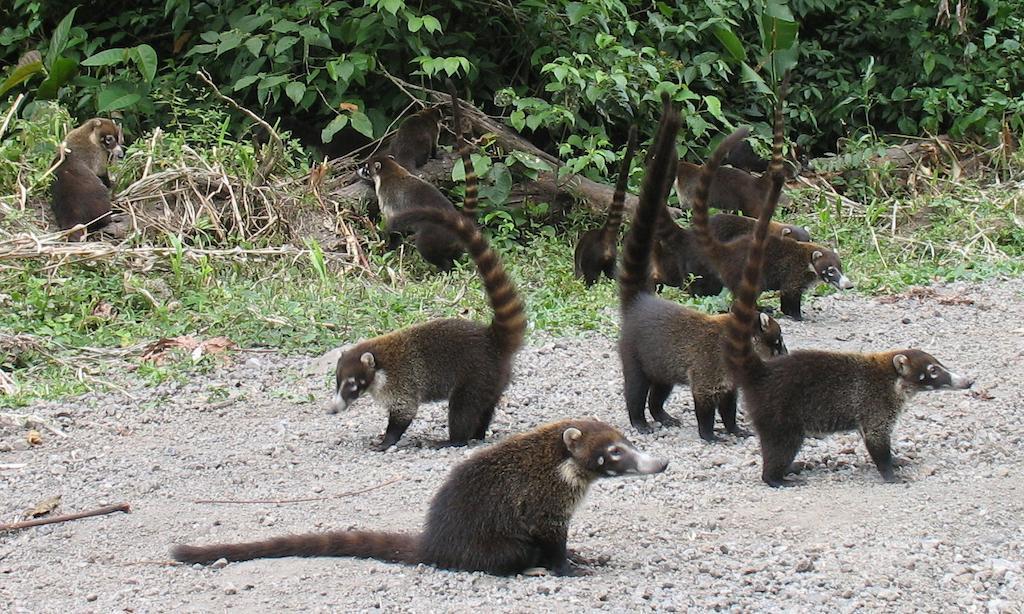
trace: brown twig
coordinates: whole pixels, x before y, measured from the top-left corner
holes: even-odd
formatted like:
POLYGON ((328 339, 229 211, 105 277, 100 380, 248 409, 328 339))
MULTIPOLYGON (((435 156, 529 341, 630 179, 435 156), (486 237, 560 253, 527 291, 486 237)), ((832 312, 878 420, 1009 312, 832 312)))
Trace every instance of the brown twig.
POLYGON ((194 500, 193 503, 198 504, 281 504, 307 502, 328 500, 345 497, 354 496, 375 490, 402 480, 402 477, 397 477, 383 483, 356 491, 321 497, 311 497, 295 499, 246 500, 194 500))
POLYGON ((129 503, 120 503, 122 504, 111 505, 88 511, 69 514, 6 524, 0 524, 0 531, 9 531, 50 524, 60 523, 90 517, 109 514, 116 512, 124 512, 128 513, 131 511, 129 503))

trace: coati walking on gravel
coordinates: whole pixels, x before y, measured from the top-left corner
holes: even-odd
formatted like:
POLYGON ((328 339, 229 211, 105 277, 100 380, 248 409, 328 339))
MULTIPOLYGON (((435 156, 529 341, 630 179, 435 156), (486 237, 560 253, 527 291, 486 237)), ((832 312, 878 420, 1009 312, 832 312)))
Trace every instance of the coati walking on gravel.
POLYGON ((505 272, 497 255, 489 246, 474 222, 461 214, 427 209, 405 213, 395 221, 427 222, 448 229, 462 240, 476 264, 495 314, 490 325, 463 319, 438 319, 360 342, 345 351, 338 361, 336 371, 336 389, 330 413, 342 411, 367 390, 388 412, 388 424, 382 441, 375 449, 384 450, 397 443, 415 416, 420 403, 448 399, 449 441, 450 445, 464 445, 469 439, 483 439, 492 419, 495 406, 509 382, 513 357, 522 344, 526 323, 523 303, 505 272))
POLYGON ((176 560, 192 563, 208 563, 224 558, 230 561, 292 556, 347 556, 410 564, 423 563, 446 569, 485 572, 498 575, 516 574, 543 568, 556 575, 571 575, 574 569, 566 545, 569 522, 592 482, 602 477, 655 474, 664 471, 669 463, 638 451, 623 435, 609 425, 593 420, 562 420, 511 437, 478 452, 454 468, 432 500, 421 534, 409 534, 361 531, 338 531, 287 536, 256 542, 202 546, 177 545, 171 552, 176 560))
MULTIPOLYGON (((52 209, 60 228, 65 231, 79 224, 86 225, 86 232, 97 232, 111 222, 111 205, 110 182, 107 168, 110 160, 123 158, 123 134, 119 125, 106 118, 93 118, 69 132, 61 145, 64 158, 54 172, 55 179, 52 188, 52 209)), ((76 231, 68 236, 70 240, 84 239, 85 231, 76 231)))
MULTIPOLYGON (((780 291, 781 311, 795 320, 802 319, 801 307, 802 295, 805 290, 819 282, 827 283, 839 289, 853 288, 853 283, 845 276, 837 253, 825 246, 766 234, 765 263, 762 273, 762 289, 780 291)), ((735 293, 740 285, 744 270, 744 264, 751 240, 751 235, 741 235, 724 244, 716 240, 708 225, 708 200, 710 178, 702 175, 694 184, 693 213, 692 224, 695 237, 705 256, 715 269, 725 286, 735 293)), ((779 168, 782 160, 783 122, 781 110, 776 108, 773 147, 773 162, 777 162, 775 168, 779 168)), ((778 93, 785 96, 785 82, 778 93)), ((772 176, 770 171, 764 177, 772 176)))
MULTIPOLYGON (((666 98, 662 117, 651 158, 648 162, 635 218, 624 244, 623 263, 620 275, 621 325, 619 349, 624 374, 626 406, 632 426, 643 433, 651 431, 645 416, 645 405, 649 408, 652 418, 666 426, 675 426, 681 423, 665 411, 664 404, 676 384, 687 383, 691 386, 700 437, 710 442, 716 439, 713 428, 716 406, 728 431, 738 435, 745 434, 736 424, 736 394, 727 372, 720 349, 730 315, 707 315, 653 295, 648 288, 647 275, 656 220, 664 208, 674 175, 673 171, 677 160, 675 139, 680 123, 679 114, 666 98)), ((762 313, 758 330, 752 333, 759 347, 767 354, 786 353, 778 323, 762 313)), ((708 173, 713 172, 727 149, 719 148, 708 162, 708 173)))
POLYGON ((576 277, 582 278, 588 287, 596 283, 602 273, 609 279, 615 280, 618 235, 622 220, 625 196, 632 159, 635 153, 637 136, 636 126, 631 126, 629 130, 626 149, 620 168, 613 196, 604 225, 599 228, 589 230, 581 236, 576 247, 574 257, 574 270, 576 277))
MULTIPOLYGON (((760 439, 763 481, 773 487, 786 485, 784 478, 807 435, 859 430, 871 456, 885 482, 896 481, 890 444, 891 432, 907 398, 918 391, 945 388, 970 388, 972 380, 952 373, 931 355, 916 349, 897 350, 877 353, 856 353, 804 350, 766 361, 754 351, 750 337, 760 320, 755 307, 767 253, 768 230, 783 182, 781 156, 775 154, 769 172, 774 181, 751 240, 740 285, 736 290, 724 348, 730 373, 744 394, 747 412, 760 439)), ((776 108, 776 123, 781 121, 780 101, 776 108)))

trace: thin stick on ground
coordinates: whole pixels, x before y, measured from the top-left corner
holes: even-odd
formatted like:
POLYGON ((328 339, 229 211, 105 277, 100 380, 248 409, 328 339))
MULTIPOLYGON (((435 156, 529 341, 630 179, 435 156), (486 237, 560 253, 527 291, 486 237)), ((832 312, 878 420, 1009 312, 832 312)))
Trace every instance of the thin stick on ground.
POLYGON ((110 505, 92 510, 69 514, 6 524, 0 524, 0 532, 16 530, 50 524, 61 523, 89 517, 111 514, 117 512, 123 512, 128 513, 131 511, 129 503, 120 503, 122 504, 110 505))
POLYGON ((18 414, 4 412, 0 414, 0 420, 9 422, 11 424, 25 428, 42 427, 51 432, 61 437, 67 437, 67 434, 50 422, 39 416, 31 414, 18 414))
POLYGON ((194 500, 193 503, 198 504, 282 504, 307 502, 328 500, 358 495, 388 486, 403 479, 402 477, 397 477, 380 484, 356 491, 349 492, 326 496, 291 499, 246 500, 194 500))

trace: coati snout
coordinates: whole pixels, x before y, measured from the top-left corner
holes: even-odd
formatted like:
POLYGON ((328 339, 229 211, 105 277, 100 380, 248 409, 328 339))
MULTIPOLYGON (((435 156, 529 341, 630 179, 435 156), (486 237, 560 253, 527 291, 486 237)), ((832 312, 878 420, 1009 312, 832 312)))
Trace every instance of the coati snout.
POLYGON ((936 359, 926 352, 919 350, 907 350, 893 356, 892 362, 904 388, 911 390, 966 389, 970 388, 974 382, 973 378, 965 377, 950 371, 936 359))
POLYGON ((329 414, 335 414, 347 409, 349 405, 357 399, 374 384, 376 376, 375 359, 372 353, 366 351, 360 355, 355 352, 349 351, 342 354, 337 363, 335 393, 327 412, 329 414))
POLYGON ((823 282, 841 290, 845 290, 854 288, 854 284, 843 273, 841 263, 837 254, 831 250, 824 252, 820 250, 815 250, 812 255, 810 268, 823 282))
POLYGON ((592 474, 610 477, 632 474, 645 475, 661 473, 667 468, 668 462, 637 450, 625 437, 613 429, 604 430, 592 435, 598 440, 592 441, 579 428, 569 427, 562 432, 563 441, 578 468, 592 474))

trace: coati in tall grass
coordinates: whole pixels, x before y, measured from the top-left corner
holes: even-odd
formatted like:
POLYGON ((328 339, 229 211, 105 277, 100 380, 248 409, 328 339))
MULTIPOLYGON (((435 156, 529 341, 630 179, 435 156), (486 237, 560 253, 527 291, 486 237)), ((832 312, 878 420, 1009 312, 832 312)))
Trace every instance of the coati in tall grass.
POLYGON ((177 545, 172 550, 173 558, 187 563, 210 563, 222 558, 232 561, 293 556, 347 556, 410 564, 428 564, 439 568, 507 575, 529 572, 542 568, 556 575, 572 575, 575 565, 567 549, 567 534, 572 517, 593 481, 607 477, 658 474, 666 469, 668 462, 638 451, 623 435, 609 425, 593 420, 562 420, 513 436, 478 452, 455 467, 432 500, 421 534, 410 534, 363 531, 339 531, 293 535, 256 542, 199 546, 177 545))
MULTIPOLYGON (((825 246, 809 242, 801 242, 774 235, 766 235, 765 258, 761 282, 763 289, 780 291, 781 311, 796 320, 802 319, 801 304, 803 291, 822 281, 843 290, 853 288, 853 283, 844 275, 838 253, 825 246)), ((735 294, 740 284, 744 270, 745 256, 749 249, 751 235, 741 235, 725 243, 717 241, 709 228, 708 209, 709 180, 704 176, 694 183, 692 228, 698 244, 724 284, 735 294)), ((775 113, 775 127, 773 143, 773 160, 782 160, 783 129, 781 110, 775 113)), ((779 93, 785 95, 785 83, 779 93)), ((772 177, 770 171, 765 177, 772 177)))
MULTIPOLYGON (((729 167, 719 167, 712 179, 706 200, 708 205, 723 211, 734 211, 750 217, 758 217, 762 202, 771 182, 767 174, 755 176, 743 170, 729 167)), ((696 182, 703 166, 680 160, 677 171, 677 189, 681 203, 693 201, 696 182)))
POLYGON ((82 240, 86 232, 93 233, 109 225, 111 221, 111 200, 108 164, 111 160, 123 158, 123 134, 119 125, 109 119, 95 117, 69 132, 62 143, 63 159, 55 170, 51 205, 59 227, 64 231, 80 224, 87 226, 85 231, 79 230, 69 234, 69 240, 82 240))
MULTIPOLYGON (((623 368, 626 405, 632 426, 643 433, 651 431, 645 415, 645 405, 655 420, 666 426, 675 426, 681 423, 665 411, 664 404, 676 384, 690 384, 699 435, 708 442, 717 439, 713 429, 716 407, 728 432, 739 435, 745 434, 736 423, 736 394, 727 372, 720 349, 730 315, 708 315, 660 298, 650 292, 647 278, 656 221, 660 211, 664 209, 674 176, 673 171, 677 160, 675 138, 680 125, 679 113, 665 96, 662 117, 644 179, 635 218, 625 241, 620 282, 621 322, 619 352, 623 368)), ((758 329, 751 333, 756 344, 766 355, 786 353, 779 324, 763 313, 758 320, 758 329)), ((719 148, 708 162, 708 174, 720 163, 726 149, 719 148)))
MULTIPOLYGON (((884 480, 888 482, 896 481, 891 450, 891 432, 907 399, 917 391, 945 388, 965 389, 972 386, 973 380, 952 373, 930 354, 917 349, 894 350, 876 353, 859 353, 813 350, 802 350, 767 361, 755 352, 750 337, 760 319, 755 307, 766 262, 769 224, 783 184, 781 155, 774 155, 769 174, 775 179, 749 245, 741 282, 736 290, 723 348, 730 373, 743 392, 747 412, 760 439, 763 481, 773 487, 786 485, 784 478, 807 435, 859 430, 870 454, 884 480)), ((781 103, 785 80, 776 107, 776 123, 781 122, 781 103)))
POLYGON ((616 274, 617 242, 622 220, 625 197, 631 163, 635 153, 637 136, 636 126, 630 126, 625 153, 622 160, 613 196, 605 223, 600 228, 588 230, 579 238, 574 255, 574 272, 576 277, 582 278, 588 287, 594 285, 602 273, 609 279, 614 280, 616 274))
POLYGON ((427 209, 408 212, 397 219, 398 223, 428 223, 447 228, 462 240, 476 264, 495 315, 489 325, 464 319, 438 319, 363 341, 346 350, 337 362, 336 389, 330 413, 344 410, 366 391, 388 410, 388 423, 382 442, 374 448, 382 451, 397 443, 415 416, 420 403, 447 399, 449 440, 450 445, 463 445, 471 439, 483 439, 492 419, 495 407, 510 378, 513 357, 522 344, 526 323, 523 303, 495 253, 472 220, 458 213, 427 209))

